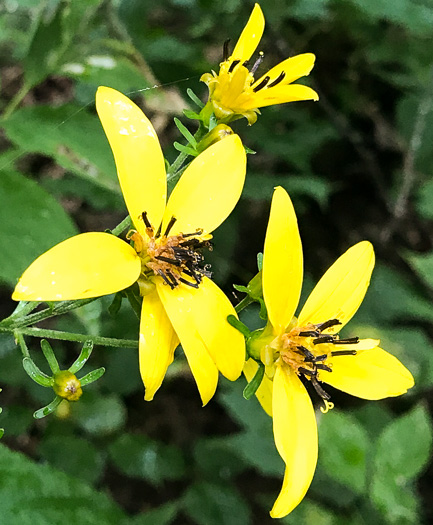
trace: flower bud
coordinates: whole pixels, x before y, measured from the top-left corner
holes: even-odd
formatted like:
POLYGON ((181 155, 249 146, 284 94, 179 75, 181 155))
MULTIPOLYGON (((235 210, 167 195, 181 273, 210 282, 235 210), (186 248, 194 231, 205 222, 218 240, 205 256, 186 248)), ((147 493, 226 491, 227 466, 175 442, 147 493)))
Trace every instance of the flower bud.
POLYGON ((232 129, 228 126, 224 124, 219 124, 213 128, 210 132, 208 132, 198 144, 197 147, 197 151, 200 153, 212 145, 234 133, 232 129))
POLYGON ((53 375, 54 380, 53 389, 56 394, 57 395, 69 401, 77 401, 81 397, 82 393, 81 383, 76 376, 67 370, 62 370, 53 375))

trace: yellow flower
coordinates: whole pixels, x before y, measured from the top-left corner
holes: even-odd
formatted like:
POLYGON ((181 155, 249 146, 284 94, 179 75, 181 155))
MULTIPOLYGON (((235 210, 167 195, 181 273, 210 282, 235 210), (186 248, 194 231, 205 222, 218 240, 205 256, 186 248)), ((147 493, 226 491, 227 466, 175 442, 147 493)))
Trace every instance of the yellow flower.
POLYGON ((106 87, 99 87, 96 98, 97 110, 114 155, 119 179, 127 207, 135 228, 127 237, 133 241, 134 247, 111 234, 98 232, 80 234, 57 245, 36 259, 21 277, 12 296, 14 300, 37 301, 72 300, 102 296, 126 289, 138 280, 143 298, 140 326, 139 349, 141 375, 146 389, 144 398, 150 401, 160 386, 180 340, 204 404, 210 400, 216 389, 219 371, 230 380, 235 380, 241 374, 245 358, 244 337, 226 322, 227 316, 236 313, 226 296, 209 278, 200 249, 209 244, 210 233, 220 225, 232 211, 242 192, 246 169, 246 154, 238 135, 231 135, 211 146, 192 161, 182 176, 166 203, 167 185, 164 159, 158 139, 151 123, 139 108, 121 93, 106 87))
MULTIPOLYGON (((313 477, 317 460, 318 444, 317 429, 313 405, 301 378, 312 385, 325 405, 324 413, 333 406, 322 382, 360 398, 373 400, 404 394, 414 383, 412 375, 395 357, 379 348, 377 339, 339 338, 338 332, 354 315, 361 303, 367 290, 374 265, 374 253, 370 242, 364 241, 351 247, 330 267, 313 290, 299 314, 298 319, 294 317, 301 291, 303 272, 302 247, 293 205, 284 189, 277 187, 274 193, 266 236, 263 260, 263 293, 269 320, 262 334, 251 343, 251 354, 264 362, 266 373, 256 395, 266 412, 273 417, 273 428, 276 447, 286 466, 283 486, 271 512, 271 517, 280 518, 291 512, 305 496, 313 477)), ((258 367, 258 363, 251 358, 246 364, 244 371, 248 380, 252 379, 258 367)))
POLYGON ((243 116, 247 118, 250 125, 257 121, 257 116, 260 112, 258 108, 283 103, 302 100, 318 100, 318 94, 309 87, 291 83, 309 74, 314 65, 315 57, 312 53, 302 54, 286 59, 256 80, 254 75, 263 58, 263 53, 259 53, 259 57, 249 71, 246 66, 257 47, 263 33, 265 23, 263 14, 259 5, 255 4, 251 15, 230 57, 228 55, 227 42, 224 48, 224 60, 220 65, 220 71, 218 75, 214 72, 202 75, 201 80, 206 83, 209 89, 209 101, 202 113, 213 112, 219 121, 227 123, 243 116))

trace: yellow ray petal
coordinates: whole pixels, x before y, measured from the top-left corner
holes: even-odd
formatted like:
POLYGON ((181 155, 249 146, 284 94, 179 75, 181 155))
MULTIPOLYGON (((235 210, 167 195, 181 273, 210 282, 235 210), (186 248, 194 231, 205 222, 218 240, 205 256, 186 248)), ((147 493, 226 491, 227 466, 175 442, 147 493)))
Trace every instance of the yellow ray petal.
POLYGON ((179 343, 179 339, 175 333, 156 290, 143 297, 140 326, 139 353, 140 372, 145 388, 145 400, 149 401, 153 399, 155 393, 160 387, 166 373, 168 366, 172 363, 175 349, 179 343))
POLYGON ((190 233, 201 227, 205 233, 210 233, 224 221, 234 208, 240 197, 245 179, 246 167, 246 155, 241 141, 238 135, 230 135, 210 147, 193 160, 180 179, 170 196, 164 216, 163 231, 173 215, 177 220, 171 231, 173 235, 177 233, 190 233))
POLYGON ((242 63, 249 60, 256 49, 263 34, 265 24, 265 20, 260 6, 256 3, 251 14, 249 19, 238 40, 231 56, 231 61, 238 60, 242 63))
POLYGON ((244 336, 227 322, 227 315, 237 316, 236 312, 228 299, 215 283, 205 276, 198 289, 184 290, 191 295, 191 314, 198 332, 206 348, 220 372, 230 380, 234 381, 240 376, 245 360, 245 341, 244 336))
MULTIPOLYGON (((249 96, 247 101, 242 101, 242 107, 247 110, 256 108, 296 101, 309 100, 317 101, 319 97, 315 91, 309 87, 297 84, 291 84, 289 85, 280 85, 259 91, 253 96, 249 96)), ((238 100, 240 103, 240 96, 238 100)))
POLYGON ((281 333, 290 322, 295 312, 299 299, 302 285, 303 265, 302 245, 300 239, 296 216, 291 200, 286 191, 281 187, 277 187, 274 192, 267 231, 265 240, 263 262, 263 294, 269 318, 277 334, 281 333))
POLYGON ((360 306, 369 285, 375 259, 372 245, 367 241, 363 241, 349 248, 325 273, 311 293, 299 315, 298 324, 302 326, 309 322, 314 324, 337 318, 342 324, 325 331, 329 333, 338 332, 350 320, 360 306))
POLYGON ((105 233, 94 232, 81 234, 68 239, 58 244, 37 258, 26 270, 21 277, 12 296, 15 301, 57 301, 90 298, 110 294, 124 289, 131 285, 138 279, 141 269, 140 259, 135 251, 130 245, 113 235, 105 233))
POLYGON ((380 348, 378 347, 368 350, 361 350, 354 356, 340 356, 331 358, 326 362, 331 363, 332 373, 320 370, 319 379, 346 393, 365 399, 374 400, 401 395, 415 384, 411 373, 397 358, 380 348))
POLYGON ((283 79, 277 86, 283 86, 289 84, 302 77, 308 75, 314 66, 315 59, 315 55, 311 53, 305 53, 287 59, 280 63, 274 67, 261 77, 255 81, 253 87, 259 85, 267 75, 270 79, 268 83, 270 84, 278 78, 282 72, 286 73, 283 79))
POLYGON ((278 450, 286 465, 286 469, 282 489, 271 511, 271 517, 280 518, 288 514, 298 505, 305 495, 312 481, 317 461, 318 449, 318 443, 317 428, 314 410, 309 395, 294 371, 290 368, 285 366, 278 366, 273 381, 273 423, 275 442, 278 450))
POLYGON ((198 388, 204 406, 213 396, 216 390, 218 379, 218 370, 196 328, 192 313, 191 296, 185 286, 179 286, 173 290, 163 283, 162 280, 157 279, 156 283, 158 294, 163 304, 169 318, 179 338, 198 388))
POLYGON ((142 212, 146 212, 151 223, 155 229, 159 226, 166 203, 166 176, 164 160, 158 138, 151 123, 140 109, 129 99, 121 93, 108 87, 99 87, 96 96, 96 108, 113 153, 117 169, 118 177, 128 210, 136 229, 143 234, 145 229, 141 216, 142 212))
MULTIPOLYGON (((273 384, 271 380, 265 375, 260 386, 259 387, 256 392, 256 396, 260 403, 262 407, 268 415, 272 417, 272 392, 273 384)), ((248 382, 250 382, 253 378, 258 368, 258 364, 252 359, 250 359, 245 363, 243 371, 248 382)))

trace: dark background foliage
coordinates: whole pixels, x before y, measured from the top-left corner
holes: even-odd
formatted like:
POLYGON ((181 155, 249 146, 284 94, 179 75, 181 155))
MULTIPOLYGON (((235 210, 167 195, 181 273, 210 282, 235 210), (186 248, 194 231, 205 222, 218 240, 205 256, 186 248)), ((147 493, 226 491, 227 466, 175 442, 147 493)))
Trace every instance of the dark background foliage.
MULTIPOLYGON (((289 191, 297 211, 305 252, 306 292, 336 258, 358 240, 368 239, 376 246, 377 264, 366 300, 345 333, 381 338, 382 346, 400 358, 414 374, 417 384, 405 397, 368 403, 333 391, 336 408, 319 420, 320 448, 319 466, 306 500, 281 523, 314 525, 371 524, 409 525, 432 522, 431 414, 433 374, 433 185, 432 172, 433 158, 433 3, 429 0, 278 0, 262 5, 267 24, 260 47, 265 53, 264 68, 297 53, 314 52, 318 61, 307 82, 320 94, 320 100, 267 108, 252 128, 243 119, 232 126, 257 155, 251 155, 244 195, 231 217, 216 233, 212 261, 215 279, 236 302, 231 284, 244 284, 256 273, 256 254, 261 251, 273 187, 280 184, 289 191)), ((98 84, 122 90, 141 105, 158 130, 166 157, 172 162, 176 154, 171 144, 180 137, 172 118, 192 103, 184 94, 189 86, 204 100, 207 88, 198 81, 202 73, 218 68, 224 39, 236 40, 252 9, 252 2, 195 0, 44 0, 4 0, 0 5, 0 106, 2 110, 0 140, 0 312, 4 317, 12 312, 11 290, 23 269, 43 251, 76 232, 111 229, 126 216, 109 147, 95 113, 94 96, 98 84)), ((106 376, 87 389, 79 403, 62 406, 57 415, 35 422, 31 413, 52 398, 25 375, 13 337, 2 335, 0 341, 1 427, 6 428, 0 451, 0 512, 7 525, 64 523, 142 525, 151 524, 246 525, 272 522, 267 513, 280 489, 283 466, 273 445, 271 422, 254 401, 242 400, 242 385, 221 381, 217 396, 204 409, 180 351, 153 403, 144 403, 135 350, 96 347, 89 364, 107 367, 106 376)), ((125 304, 115 318, 107 313, 109 297, 42 326, 114 337, 137 338, 138 321, 125 304)), ((63 368, 69 366, 80 350, 76 344, 52 342, 63 368)), ((27 339, 33 357, 43 367, 37 339, 27 339)), ((258 322, 257 309, 251 308, 242 318, 252 326, 258 322)), ((183 119, 193 132, 195 124, 183 119)))

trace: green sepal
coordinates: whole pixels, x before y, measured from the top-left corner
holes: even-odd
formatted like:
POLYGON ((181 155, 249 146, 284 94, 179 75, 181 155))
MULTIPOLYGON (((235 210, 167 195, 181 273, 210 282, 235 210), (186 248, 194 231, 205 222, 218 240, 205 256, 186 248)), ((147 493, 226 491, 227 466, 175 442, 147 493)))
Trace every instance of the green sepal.
POLYGON ((68 370, 70 372, 75 375, 84 365, 89 358, 92 352, 93 348, 93 341, 89 340, 84 343, 84 344, 80 353, 78 357, 68 370))
POLYGON ((186 146, 183 145, 178 142, 174 142, 173 145, 176 150, 182 153, 193 156, 197 156, 198 155, 197 151, 190 147, 186 146))
POLYGON ((52 349, 48 341, 44 339, 42 339, 40 343, 41 344, 41 348, 47 361, 50 368, 53 373, 56 373, 60 371, 59 365, 52 349))
POLYGON ((201 110, 204 106, 204 104, 197 96, 193 91, 191 88, 187 88, 188 89, 186 91, 188 96, 201 110))
POLYGON ((62 400, 61 396, 56 396, 53 400, 52 402, 45 406, 34 412, 33 417, 36 419, 41 419, 49 415, 54 412, 57 407, 58 407, 62 400))
POLYGON ((208 128, 210 132, 214 127, 215 127, 218 125, 218 121, 214 113, 212 113, 209 118, 209 126, 208 128))
POLYGON ((231 314, 227 318, 228 323, 244 335, 244 337, 248 339, 250 337, 251 333, 248 327, 238 319, 238 318, 231 314))
POLYGON ((243 391, 243 397, 248 400, 255 394, 261 383, 263 379, 265 371, 265 365, 261 362, 257 362, 258 366, 256 373, 251 381, 246 386, 243 391))
POLYGON ((114 296, 113 300, 108 309, 110 316, 115 317, 119 311, 121 307, 123 298, 124 296, 122 292, 117 292, 114 296))
POLYGON ((23 367, 25 371, 33 381, 42 386, 51 388, 53 384, 53 379, 42 372, 36 365, 30 357, 24 357, 22 363, 23 363, 23 367))
POLYGON ((238 285, 234 284, 233 287, 238 291, 244 293, 248 293, 248 288, 242 285, 238 285))
POLYGON ((197 141, 191 133, 182 123, 179 119, 175 117, 174 120, 175 124, 181 133, 185 138, 188 142, 194 149, 197 145, 197 141))
POLYGON ((101 367, 90 372, 81 378, 80 381, 82 387, 90 384, 98 380, 105 372, 105 368, 101 367))

